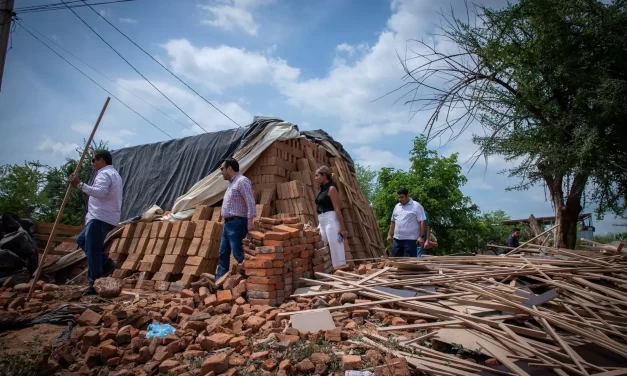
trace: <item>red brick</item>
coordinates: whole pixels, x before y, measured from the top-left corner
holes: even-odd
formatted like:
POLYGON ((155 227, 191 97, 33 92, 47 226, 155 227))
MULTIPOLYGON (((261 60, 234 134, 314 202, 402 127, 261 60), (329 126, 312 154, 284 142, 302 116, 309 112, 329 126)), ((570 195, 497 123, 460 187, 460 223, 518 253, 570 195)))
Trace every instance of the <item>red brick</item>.
POLYGON ((121 237, 122 236, 124 238, 132 238, 136 229, 137 225, 137 223, 129 223, 124 226, 121 237))
POLYGON ((283 281, 283 276, 260 277, 258 277, 252 276, 247 279, 247 283, 254 284, 275 284, 283 281))
POLYGON ((248 299, 249 304, 254 305, 261 305, 276 306, 277 302, 276 303, 276 299, 261 299, 252 298, 248 299))
POLYGON ((196 221, 191 222, 195 224, 195 228, 193 237, 196 238, 202 238, 203 236, 207 221, 205 220, 194 220, 196 221))
MULTIPOLYGON (((265 246, 285 246, 286 241, 278 240, 272 240, 264 239, 263 244, 265 246)), ((287 244, 288 246, 290 245, 288 244, 287 244)))
MULTIPOLYGON (((275 273, 275 269, 247 269, 246 272, 247 275, 252 276, 264 277, 278 275, 275 273)), ((282 270, 281 269, 281 273, 277 274, 282 274, 282 270)))
POLYGON ((280 260, 274 260, 276 261, 272 261, 272 264, 273 268, 280 268, 284 267, 284 261, 280 260))
POLYGON ((249 234, 250 235, 252 239, 260 240, 263 241, 266 235, 258 231, 250 231, 249 234))
POLYGON ((177 238, 175 244, 173 252, 174 255, 185 256, 190 245, 191 241, 191 236, 190 239, 184 238, 177 238))
POLYGON ((170 234, 170 238, 174 238, 178 237, 178 233, 179 235, 181 224, 184 222, 173 222, 170 234))
POLYGON ((157 238, 154 246, 152 250, 152 254, 154 255, 161 256, 165 255, 165 252, 167 244, 167 240, 161 238, 157 238))
POLYGON ((157 221, 158 222, 153 222, 150 228, 150 232, 149 237, 152 238, 157 238, 160 232, 162 225, 163 222, 157 221))
POLYGON ((284 224, 298 224, 300 221, 301 220, 297 217, 291 217, 287 218, 283 218, 282 220, 284 224))
POLYGON ((202 240, 202 238, 196 237, 194 238, 193 238, 188 249, 187 254, 189 256, 194 256, 198 255, 202 240))
POLYGON ((158 233, 158 238, 164 239, 168 239, 170 237, 172 230, 173 224, 170 222, 162 222, 161 228, 159 234, 158 233))
POLYGON ((262 247, 256 247, 255 249, 258 255, 262 254, 266 254, 283 253, 283 247, 279 246, 264 246, 262 247))
POLYGON ((264 223, 274 225, 278 225, 282 223, 283 223, 281 219, 278 219, 266 217, 263 217, 258 220, 262 223, 264 223))
POLYGON ((192 221, 209 220, 211 217, 213 213, 213 208, 206 205, 200 205, 195 208, 194 213, 192 217, 192 221))
POLYGON ((224 303, 231 303, 234 299, 231 291, 229 290, 218 290, 217 293, 217 302, 216 302, 218 305, 224 303))
POLYGON ((247 283, 247 291, 272 291, 277 290, 276 284, 257 284, 247 283))
POLYGON ((282 253, 271 253, 269 254, 259 254, 255 255, 255 259, 258 260, 268 260, 272 261, 277 260, 284 260, 284 254, 282 253))
POLYGON ((272 268, 273 266, 273 262, 268 260, 246 260, 243 262, 243 266, 246 270, 247 268, 258 269, 265 269, 272 268))
POLYGON ((183 221, 185 222, 181 222, 180 229, 178 235, 179 238, 190 239, 190 240, 194 237, 195 227, 195 223, 190 221, 183 221))
POLYGON ((266 240, 270 240, 283 241, 287 240, 290 238, 290 234, 287 232, 283 232, 269 231, 271 232, 266 232, 264 238, 264 244, 266 240))
POLYGON ((300 237, 300 232, 302 232, 298 229, 293 228, 286 225, 277 225, 271 229, 275 232, 287 232, 290 236, 287 238, 291 238, 300 237))

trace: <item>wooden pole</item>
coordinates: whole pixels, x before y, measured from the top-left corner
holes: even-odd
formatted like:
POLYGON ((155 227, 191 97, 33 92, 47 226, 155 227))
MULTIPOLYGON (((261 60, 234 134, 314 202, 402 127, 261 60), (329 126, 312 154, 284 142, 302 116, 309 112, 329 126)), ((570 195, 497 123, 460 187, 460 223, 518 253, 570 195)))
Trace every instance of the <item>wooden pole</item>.
MULTIPOLYGON (((26 301, 30 301, 36 285, 41 273, 45 258, 52 244, 52 240, 55 236, 57 227, 62 217, 63 212, 73 188, 71 184, 68 185, 65 196, 60 208, 54 224, 50 233, 42 258, 42 262, 40 262, 35 273, 34 279, 27 296, 26 301)), ((98 127, 110 101, 110 97, 107 98, 98 118, 87 142, 80 159, 74 171, 74 175, 78 176, 81 164, 82 164, 89 150, 92 141, 98 127)))
POLYGON ((510 256, 510 255, 515 253, 521 248, 528 244, 537 238, 551 231, 560 226, 559 224, 554 226, 548 230, 540 234, 526 242, 520 245, 516 248, 511 251, 504 256, 510 256))

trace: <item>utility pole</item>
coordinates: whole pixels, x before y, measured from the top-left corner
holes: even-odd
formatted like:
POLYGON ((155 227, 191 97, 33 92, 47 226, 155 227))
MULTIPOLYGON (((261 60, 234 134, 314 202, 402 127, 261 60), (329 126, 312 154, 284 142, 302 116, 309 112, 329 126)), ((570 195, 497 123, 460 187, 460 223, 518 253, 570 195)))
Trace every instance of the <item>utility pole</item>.
POLYGON ((14 0, 0 0, 0 92, 2 87, 2 80, 8 45, 11 29, 12 18, 14 6, 14 0))

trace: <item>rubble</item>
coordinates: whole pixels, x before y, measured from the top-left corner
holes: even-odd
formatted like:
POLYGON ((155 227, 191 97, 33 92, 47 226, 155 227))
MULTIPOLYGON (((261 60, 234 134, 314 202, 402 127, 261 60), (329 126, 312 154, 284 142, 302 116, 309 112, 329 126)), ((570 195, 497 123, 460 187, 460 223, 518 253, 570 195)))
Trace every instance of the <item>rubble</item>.
MULTIPOLYGON (((345 371, 367 370, 376 375, 409 375, 414 372, 426 374, 463 375, 486 372, 508 375, 534 374, 551 369, 577 375, 624 370, 622 360, 627 354, 627 327, 625 263, 620 256, 549 249, 542 258, 513 254, 507 257, 465 256, 426 257, 419 259, 388 259, 333 273, 318 272, 306 280, 311 287, 285 297, 286 301, 275 307, 250 303, 256 299, 232 294, 235 286, 258 276, 242 276, 237 269, 218 284, 208 275, 179 292, 130 289, 117 297, 105 299, 98 296, 81 300, 89 303, 76 315, 77 325, 54 349, 47 361, 52 366, 83 374, 132 375, 154 374, 209 375, 258 373, 284 375, 313 374, 343 375, 345 371), (175 331, 162 338, 146 338, 147 328, 151 322, 171 324, 175 331), (334 327, 310 332, 306 327, 319 326, 328 319, 334 327), (606 354, 601 362, 584 356, 584 351, 606 354)), ((61 287, 48 292, 54 296, 49 305, 61 304, 70 293, 61 287)), ((0 293, 11 302, 26 295, 5 286, 0 293)), ((17 313, 32 309, 18 306, 10 308, 17 313)), ((36 288, 43 293, 46 283, 36 288)))
POLYGON ((94 288, 98 294, 100 296, 104 298, 113 298, 118 296, 121 294, 123 286, 121 280, 109 277, 105 278, 101 278, 96 280, 94 284, 94 288))

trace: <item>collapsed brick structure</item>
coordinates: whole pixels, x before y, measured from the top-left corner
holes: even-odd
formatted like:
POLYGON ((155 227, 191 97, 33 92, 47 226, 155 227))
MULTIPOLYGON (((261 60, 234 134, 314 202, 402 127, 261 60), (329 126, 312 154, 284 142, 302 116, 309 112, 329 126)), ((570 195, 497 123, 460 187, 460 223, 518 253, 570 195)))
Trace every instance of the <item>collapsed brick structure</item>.
MULTIPOLYGON (((329 253, 316 229, 317 223, 315 197, 318 188, 313 178, 314 172, 321 165, 331 165, 340 195, 341 209, 349 235, 345 241, 346 261, 381 256, 384 247, 373 211, 360 191, 355 176, 344 159, 333 155, 328 149, 302 138, 273 142, 244 173, 253 183, 257 214, 254 231, 246 242, 247 253, 253 258, 244 267, 248 276, 264 279, 254 279, 251 283, 255 289, 249 290, 249 299, 262 299, 264 304, 279 305, 292 293, 299 278, 312 278, 315 271, 329 272, 331 268, 329 253)), ((220 206, 199 205, 190 220, 179 222, 141 222, 126 225, 119 238, 108 243, 107 250, 120 268, 113 273, 116 278, 126 278, 125 287, 151 289, 162 291, 172 288, 179 290, 197 280, 202 273, 215 274, 223 223, 220 206)))

